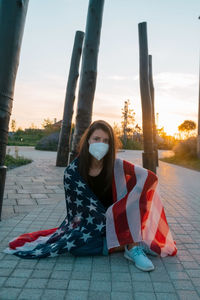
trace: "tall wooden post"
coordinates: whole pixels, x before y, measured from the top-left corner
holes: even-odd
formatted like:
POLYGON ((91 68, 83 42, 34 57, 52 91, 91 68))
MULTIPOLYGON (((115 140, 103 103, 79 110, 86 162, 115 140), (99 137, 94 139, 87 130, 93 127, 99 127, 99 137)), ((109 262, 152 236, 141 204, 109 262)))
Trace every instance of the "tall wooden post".
POLYGON ((69 153, 71 134, 71 130, 73 111, 77 81, 79 76, 79 65, 81 56, 83 40, 84 36, 84 32, 80 31, 77 31, 75 36, 73 49, 68 80, 66 92, 64 109, 63 116, 62 125, 60 133, 57 154, 56 166, 60 166, 62 167, 67 166, 69 153))
POLYGON ((21 44, 23 35, 24 27, 28 5, 29 0, 14 0, 10 1, 6 0, 0 2, 0 218, 2 209, 5 180, 6 174, 6 167, 4 166, 6 151, 6 147, 8 136, 8 131, 13 99, 15 82, 19 61, 21 44))
MULTIPOLYGON (((200 160, 200 63, 199 65, 199 100, 198 115, 198 131, 197 135, 198 133, 197 138, 197 156, 200 160)), ((200 20, 200 17, 199 18, 200 20)))
POLYGON ((151 98, 152 110, 152 114, 153 132, 153 145, 155 157, 155 163, 157 167, 158 165, 158 153, 156 137, 157 133, 155 119, 155 109, 154 92, 153 76, 152 65, 152 55, 149 55, 149 80, 150 92, 151 98))
POLYGON ((92 119, 92 113, 93 103, 96 85, 97 71, 97 66, 98 56, 100 41, 100 36, 102 23, 104 0, 89 0, 89 4, 88 11, 83 50, 81 70, 79 89, 77 111, 75 128, 72 145, 72 152, 70 156, 70 161, 73 160, 77 153, 77 146, 83 133, 90 124, 92 119))
POLYGON ((150 91, 149 82, 149 67, 147 33, 147 26, 146 22, 142 22, 144 23, 139 23, 139 42, 140 64, 140 89, 142 106, 143 140, 144 147, 143 158, 143 167, 148 169, 156 173, 155 157, 154 153, 153 144, 153 134, 152 111, 152 107, 150 91))

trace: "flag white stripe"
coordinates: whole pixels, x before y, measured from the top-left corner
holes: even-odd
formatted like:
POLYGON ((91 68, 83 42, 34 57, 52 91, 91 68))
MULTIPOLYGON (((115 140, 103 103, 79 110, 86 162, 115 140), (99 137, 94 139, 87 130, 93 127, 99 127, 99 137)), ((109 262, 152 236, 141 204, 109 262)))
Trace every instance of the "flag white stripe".
POLYGON ((129 229, 131 233, 132 237, 135 242, 141 241, 142 239, 141 228, 140 207, 140 199, 148 173, 147 170, 142 168, 138 166, 135 166, 136 184, 132 190, 129 194, 127 201, 126 210, 127 220, 129 225, 129 229))
POLYGON ((26 242, 24 245, 17 247, 15 248, 17 249, 6 248, 3 253, 12 254, 19 251, 30 251, 34 250, 37 246, 39 244, 43 244, 55 233, 51 234, 47 236, 41 236, 35 240, 30 242, 26 242))
POLYGON ((117 195, 117 201, 123 198, 127 193, 126 180, 123 165, 123 160, 117 159, 116 158, 115 163, 114 169, 115 183, 117 195))
POLYGON ((113 212, 112 208, 114 204, 108 208, 106 212, 106 233, 107 245, 108 249, 110 249, 116 247, 120 245, 117 236, 115 229, 114 218, 113 212))
POLYGON ((150 246, 151 243, 154 239, 155 235, 157 231, 158 225, 162 211, 163 206, 162 205, 159 195, 155 189, 152 201, 148 218, 146 224, 145 228, 143 230, 143 238, 148 245, 150 246))

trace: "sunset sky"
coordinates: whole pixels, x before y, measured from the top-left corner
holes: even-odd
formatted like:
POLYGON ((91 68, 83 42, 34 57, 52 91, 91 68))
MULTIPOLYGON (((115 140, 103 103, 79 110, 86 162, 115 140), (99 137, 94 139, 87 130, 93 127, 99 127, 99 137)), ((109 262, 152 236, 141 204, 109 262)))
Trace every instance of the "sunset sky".
MULTIPOLYGON (((158 128, 164 126, 164 130, 169 134, 177 133, 177 127, 186 119, 197 121, 198 104, 200 39, 200 0, 185 1, 179 0, 142 0, 138 1, 128 0, 105 0, 98 65, 98 73, 96 91, 93 109, 93 120, 104 119, 112 124, 121 122, 121 110, 126 99, 130 99, 131 105, 136 114, 136 121, 141 127, 141 103, 139 85, 139 56, 138 33, 138 23, 147 21, 149 53, 153 56, 153 70, 155 94, 155 112, 159 113, 158 128)), ((23 39, 19 67, 16 81, 14 101, 11 119, 15 119, 18 127, 27 128, 33 123, 40 128, 44 118, 62 120, 64 100, 75 32, 79 30, 85 31, 85 27, 88 4, 88 0, 50 0, 46 1, 36 0, 30 0, 23 39)))

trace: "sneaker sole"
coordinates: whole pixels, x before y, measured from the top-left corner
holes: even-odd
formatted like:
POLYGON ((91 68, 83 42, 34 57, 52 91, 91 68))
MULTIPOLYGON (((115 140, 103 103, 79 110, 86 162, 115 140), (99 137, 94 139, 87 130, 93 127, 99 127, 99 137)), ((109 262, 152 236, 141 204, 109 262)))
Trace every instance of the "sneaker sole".
POLYGON ((137 268, 143 271, 152 271, 156 268, 155 267, 151 267, 147 269, 148 268, 143 268, 137 265, 133 259, 131 259, 125 252, 124 256, 125 258, 134 263, 137 268))

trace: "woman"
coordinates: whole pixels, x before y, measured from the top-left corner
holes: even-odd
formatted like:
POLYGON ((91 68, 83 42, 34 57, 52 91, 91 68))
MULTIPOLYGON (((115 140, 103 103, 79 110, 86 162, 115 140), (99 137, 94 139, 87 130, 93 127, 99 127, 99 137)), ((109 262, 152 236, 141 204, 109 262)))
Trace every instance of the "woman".
POLYGON ((54 256, 68 251, 74 255, 94 255, 99 254, 108 255, 108 248, 109 252, 125 250, 124 255, 127 259, 135 263, 136 267, 144 271, 152 271, 154 267, 151 261, 145 254, 165 256, 176 254, 177 250, 169 229, 165 215, 164 210, 157 192, 157 178, 155 174, 147 170, 116 158, 116 146, 114 134, 112 128, 107 122, 100 120, 92 123, 81 138, 78 156, 66 169, 64 173, 64 183, 67 211, 67 216, 59 228, 52 229, 23 235, 9 243, 10 248, 6 253, 12 253, 21 257, 28 258, 54 256))

